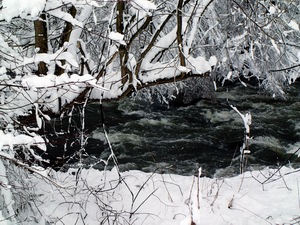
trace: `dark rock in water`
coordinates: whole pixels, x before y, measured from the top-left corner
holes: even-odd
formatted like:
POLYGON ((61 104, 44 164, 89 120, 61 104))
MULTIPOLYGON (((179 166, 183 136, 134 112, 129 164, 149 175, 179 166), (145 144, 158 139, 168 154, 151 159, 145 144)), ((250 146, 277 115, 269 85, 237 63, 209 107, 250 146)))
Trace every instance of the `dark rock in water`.
POLYGON ((212 99, 214 95, 215 90, 214 89, 213 81, 211 77, 194 77, 183 81, 178 93, 179 94, 173 94, 177 97, 175 99, 170 101, 171 106, 172 105, 179 106, 185 106, 189 105, 194 104, 200 100, 203 99, 212 99))

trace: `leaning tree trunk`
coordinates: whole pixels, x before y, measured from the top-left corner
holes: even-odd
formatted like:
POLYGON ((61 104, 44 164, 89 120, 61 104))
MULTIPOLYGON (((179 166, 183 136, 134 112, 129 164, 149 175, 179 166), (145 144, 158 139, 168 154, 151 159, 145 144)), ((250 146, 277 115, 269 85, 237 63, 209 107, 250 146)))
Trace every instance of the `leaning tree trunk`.
MULTIPOLYGON (((63 46, 65 42, 69 42, 71 33, 73 29, 73 25, 69 22, 66 22, 66 25, 63 31, 59 45, 59 48, 63 47, 63 46)), ((60 75, 64 73, 65 71, 66 70, 58 65, 56 65, 55 70, 55 75, 60 75)), ((77 11, 77 9, 72 5, 68 11, 70 15, 74 18, 75 18, 77 11)), ((65 60, 61 60, 61 65, 65 65, 65 60)))

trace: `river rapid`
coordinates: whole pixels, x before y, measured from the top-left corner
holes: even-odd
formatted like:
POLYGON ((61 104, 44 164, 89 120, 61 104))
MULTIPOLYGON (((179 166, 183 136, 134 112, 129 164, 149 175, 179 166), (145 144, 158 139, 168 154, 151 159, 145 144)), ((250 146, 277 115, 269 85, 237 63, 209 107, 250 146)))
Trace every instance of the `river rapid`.
MULTIPOLYGON (((140 170, 148 172, 171 173, 186 175, 196 174, 199 167, 202 167, 202 173, 206 176, 231 176, 239 172, 239 161, 240 149, 244 140, 244 127, 242 119, 229 105, 233 104, 243 114, 250 112, 252 116, 252 123, 250 127, 250 137, 249 148, 251 152, 247 157, 247 164, 245 170, 261 169, 267 166, 272 167, 277 167, 285 163, 294 167, 299 167, 298 157, 290 154, 296 151, 300 145, 300 106, 299 97, 300 84, 296 83, 288 89, 287 100, 275 100, 255 90, 241 86, 224 88, 216 93, 212 100, 201 100, 193 105, 179 107, 155 104, 148 100, 128 98, 118 102, 103 103, 104 121, 107 133, 108 139, 117 158, 120 171, 131 170, 140 170)), ((84 159, 84 165, 104 170, 105 165, 101 159, 106 160, 112 152, 105 137, 101 123, 101 112, 99 104, 92 104, 87 107, 85 124, 91 131, 85 151, 90 155, 84 159)), ((107 168, 114 166, 113 160, 108 160, 107 168)))

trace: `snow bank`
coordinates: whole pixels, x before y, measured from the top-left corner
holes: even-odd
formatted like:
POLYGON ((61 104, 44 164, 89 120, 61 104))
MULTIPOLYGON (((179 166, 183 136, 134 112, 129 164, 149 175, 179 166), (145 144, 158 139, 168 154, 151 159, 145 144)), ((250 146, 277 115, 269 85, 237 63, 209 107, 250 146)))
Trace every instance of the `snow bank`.
POLYGON ((230 178, 199 178, 195 176, 183 176, 168 174, 152 174, 135 171, 124 172, 118 175, 117 170, 107 171, 98 171, 93 169, 85 170, 70 169, 67 173, 52 173, 58 183, 63 183, 66 188, 60 189, 32 176, 31 181, 37 183, 37 195, 40 199, 39 211, 38 215, 42 215, 40 221, 46 218, 56 224, 111 224, 114 220, 115 224, 171 225, 191 225, 191 220, 197 225, 202 224, 211 225, 222 224, 245 224, 249 225, 266 224, 281 224, 285 223, 292 224, 299 222, 299 190, 298 179, 300 171, 285 167, 279 171, 268 169, 261 171, 246 172, 242 175, 230 178))

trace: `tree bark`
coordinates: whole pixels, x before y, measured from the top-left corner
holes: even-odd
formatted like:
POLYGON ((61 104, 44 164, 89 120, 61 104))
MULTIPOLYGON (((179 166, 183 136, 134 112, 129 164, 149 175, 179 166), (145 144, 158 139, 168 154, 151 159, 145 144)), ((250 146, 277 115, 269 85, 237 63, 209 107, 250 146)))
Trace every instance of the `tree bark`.
MULTIPOLYGON (((70 36, 73 29, 73 25, 69 22, 66 22, 66 25, 63 31, 59 45, 59 48, 63 47, 63 46, 65 42, 69 42, 70 36)), ((55 75, 60 75, 64 73, 65 71, 65 69, 57 65, 56 64, 55 71, 55 75)), ((75 17, 77 12, 76 8, 72 5, 69 10, 69 14, 74 18, 75 17)), ((61 60, 61 65, 65 65, 65 60, 61 60)))
MULTIPOLYGON (((120 64, 121 76, 122 84, 125 84, 128 80, 130 76, 129 71, 129 70, 126 65, 128 60, 128 52, 126 46, 120 44, 119 47, 119 56, 120 64)), ((121 34, 124 34, 124 24, 123 17, 125 6, 125 4, 123 0, 118 0, 117 7, 116 29, 117 32, 121 34)))
MULTIPOLYGON (((35 48, 38 49, 37 53, 47 53, 48 51, 48 36, 46 19, 46 15, 47 14, 43 13, 40 16, 40 18, 38 20, 34 21, 35 39, 35 48)), ((37 74, 40 75, 46 75, 48 71, 48 70, 47 66, 45 62, 39 62, 38 67, 37 74)))
POLYGON ((180 63, 180 67, 181 66, 185 67, 186 65, 185 57, 183 53, 183 45, 182 28, 182 16, 183 4, 183 0, 178 0, 177 13, 177 37, 178 51, 180 63))

